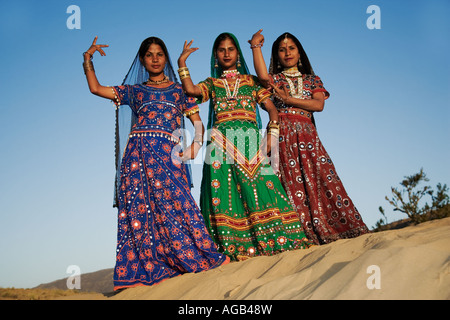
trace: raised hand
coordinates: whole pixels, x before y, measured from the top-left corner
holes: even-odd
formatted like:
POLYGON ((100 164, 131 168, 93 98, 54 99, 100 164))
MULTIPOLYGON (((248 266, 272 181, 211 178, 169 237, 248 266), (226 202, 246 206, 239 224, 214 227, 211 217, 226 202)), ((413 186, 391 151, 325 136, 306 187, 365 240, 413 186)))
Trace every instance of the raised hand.
POLYGON ((185 63, 190 54, 198 50, 200 48, 195 47, 191 48, 191 46, 193 42, 193 40, 191 40, 188 44, 186 40, 183 47, 183 50, 178 60, 178 66, 181 67, 185 67, 186 65, 185 63))
POLYGON ((106 56, 106 55, 102 48, 109 47, 109 45, 104 45, 100 44, 98 45, 96 44, 98 37, 99 36, 96 36, 92 44, 88 50, 85 53, 89 54, 92 57, 97 50, 101 55, 102 56, 106 56))
POLYGON ((248 40, 248 43, 252 46, 257 46, 262 47, 264 43, 264 37, 261 32, 262 32, 262 29, 261 29, 253 35, 251 40, 248 40))

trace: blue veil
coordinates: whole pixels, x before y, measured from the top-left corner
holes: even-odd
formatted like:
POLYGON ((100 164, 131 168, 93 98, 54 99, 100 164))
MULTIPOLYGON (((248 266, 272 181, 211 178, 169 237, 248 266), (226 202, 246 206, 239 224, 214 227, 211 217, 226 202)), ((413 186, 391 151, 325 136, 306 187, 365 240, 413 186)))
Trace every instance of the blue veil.
MULTIPOLYGON (((137 116, 128 105, 116 106, 115 115, 115 163, 116 173, 115 177, 114 198, 113 207, 118 207, 118 194, 120 186, 120 171, 122 159, 128 140, 129 135, 134 125, 137 121, 137 116)), ((122 85, 131 85, 142 84, 149 79, 149 75, 147 71, 140 61, 139 52, 138 52, 131 66, 122 83, 122 85)), ((143 41, 144 42, 150 39, 156 39, 163 44, 162 48, 166 55, 166 64, 164 69, 164 73, 171 82, 178 83, 179 82, 173 69, 170 57, 163 41, 155 37, 150 37, 143 41)), ((190 164, 186 164, 186 166, 189 186, 193 187, 192 181, 190 164)), ((186 148, 186 140, 184 136, 182 137, 183 149, 184 151, 186 148)), ((182 117, 181 124, 181 128, 184 129, 185 127, 184 117, 182 117)))

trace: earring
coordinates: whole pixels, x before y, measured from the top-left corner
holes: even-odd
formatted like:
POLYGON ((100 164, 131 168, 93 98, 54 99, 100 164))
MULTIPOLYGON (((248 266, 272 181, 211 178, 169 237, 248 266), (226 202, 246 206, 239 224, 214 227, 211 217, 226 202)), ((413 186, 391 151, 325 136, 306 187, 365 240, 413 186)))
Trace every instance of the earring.
POLYGON ((240 68, 241 67, 240 56, 241 55, 238 55, 237 66, 237 68, 240 68))
POLYGON ((217 68, 218 68, 218 60, 219 59, 215 58, 215 63, 214 67, 217 68))

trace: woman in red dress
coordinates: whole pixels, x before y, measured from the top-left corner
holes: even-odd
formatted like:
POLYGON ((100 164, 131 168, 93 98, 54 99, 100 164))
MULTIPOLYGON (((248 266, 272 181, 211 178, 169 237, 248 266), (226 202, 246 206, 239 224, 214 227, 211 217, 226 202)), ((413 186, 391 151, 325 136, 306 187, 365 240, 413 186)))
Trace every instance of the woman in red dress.
POLYGON ((271 61, 268 73, 261 50, 264 40, 260 30, 249 40, 253 53, 254 63, 257 75, 264 86, 273 88, 273 100, 279 112, 280 141, 279 148, 279 164, 282 183, 294 207, 300 216, 302 224, 309 239, 317 244, 324 244, 343 238, 351 238, 369 232, 359 213, 345 190, 332 162, 320 140, 314 122, 313 113, 323 111, 325 100, 329 98, 329 94, 319 77, 315 75, 308 58, 298 39, 289 33, 282 34, 273 44, 271 61))

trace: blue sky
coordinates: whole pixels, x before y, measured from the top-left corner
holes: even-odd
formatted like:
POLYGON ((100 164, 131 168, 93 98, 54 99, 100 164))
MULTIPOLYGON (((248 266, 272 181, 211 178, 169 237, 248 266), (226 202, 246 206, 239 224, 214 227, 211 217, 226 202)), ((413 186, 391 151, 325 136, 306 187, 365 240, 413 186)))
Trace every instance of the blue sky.
MULTIPOLYGON (((194 39, 194 45, 201 48, 187 60, 194 82, 199 82, 208 76, 212 42, 219 33, 226 31, 234 33, 240 41, 246 61, 253 73, 252 54, 246 42, 261 27, 266 38, 263 52, 268 63, 271 44, 282 32, 289 31, 301 40, 316 73, 320 76, 331 95, 322 113, 316 115, 319 136, 334 163, 347 191, 370 228, 381 218, 377 208, 381 205, 386 209, 389 222, 405 217, 399 213, 394 213, 383 197, 406 176, 417 172, 423 167, 434 187, 438 182, 450 184, 449 122, 450 88, 449 76, 450 2, 446 0, 414 1, 388 0, 250 1, 218 1, 51 1, 16 0, 0 2, 0 38, 2 45, 0 64, 1 91, 0 114, 0 287, 31 287, 65 277, 67 266, 78 265, 83 273, 114 267, 117 222, 116 209, 112 208, 114 168, 114 107, 110 102, 92 95, 88 90, 82 68, 82 53, 88 49, 94 37, 99 36, 98 43, 109 44, 106 57, 95 56, 94 64, 100 82, 105 85, 121 84, 143 38, 153 35, 163 38, 175 65, 185 40, 194 39), (369 5, 378 5, 381 11, 381 29, 368 30, 365 22, 370 16, 366 11, 369 5), (78 5, 81 10, 81 29, 68 29, 66 23, 70 15, 65 12, 70 5, 78 5), (172 9, 167 9, 164 3, 170 3, 172 9)), ((198 200, 202 164, 194 164, 194 197, 198 200)), ((201 117, 207 121, 207 105, 201 105, 201 117)))

